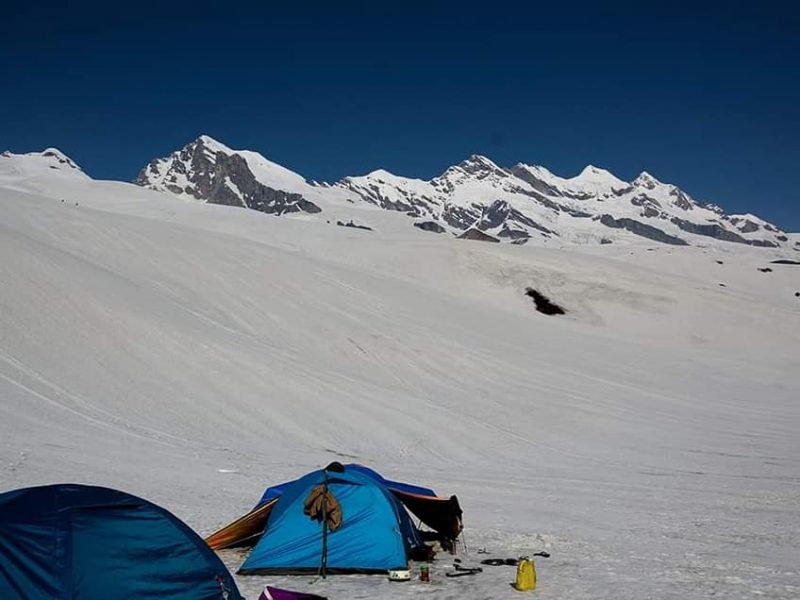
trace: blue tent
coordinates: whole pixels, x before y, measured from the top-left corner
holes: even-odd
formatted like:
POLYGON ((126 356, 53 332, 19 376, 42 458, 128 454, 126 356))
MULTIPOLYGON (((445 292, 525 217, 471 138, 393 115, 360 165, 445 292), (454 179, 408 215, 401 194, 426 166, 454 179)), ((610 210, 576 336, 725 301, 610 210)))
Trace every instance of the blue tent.
MULTIPOLYGON (((432 489, 410 484, 387 479, 377 472, 372 469, 356 463, 350 463, 343 466, 350 472, 356 471, 374 479, 390 490, 430 497, 436 497, 435 493, 432 489)), ((271 500, 280 496, 286 488, 297 482, 298 480, 291 481, 268 487, 263 494, 256 507, 266 504, 271 500)))
MULTIPOLYGON (((358 464, 341 465, 334 463, 349 473, 357 473, 370 478, 388 490, 403 506, 428 527, 436 532, 443 547, 451 547, 462 530, 462 512, 456 496, 438 497, 432 489, 420 486, 387 479, 372 469, 358 464)), ((208 536, 205 540, 211 548, 216 550, 235 547, 251 547, 256 544, 267 528, 271 512, 284 492, 298 483, 299 479, 268 487, 253 509, 208 536)))
POLYGON ((298 573, 318 571, 323 555, 323 525, 306 514, 306 502, 315 487, 326 485, 341 509, 341 527, 327 533, 325 558, 328 572, 385 572, 390 569, 406 568, 410 554, 423 547, 423 541, 402 504, 378 479, 348 466, 339 471, 325 470, 315 471, 285 486, 270 514, 266 531, 240 569, 239 574, 298 573))
POLYGON ((199 600, 242 599, 228 570, 197 534, 171 513, 143 499, 118 491, 100 487, 66 484, 22 489, 0 494, 0 597, 4 600, 22 599, 31 600, 94 600, 102 598, 124 598, 174 600, 199 600))

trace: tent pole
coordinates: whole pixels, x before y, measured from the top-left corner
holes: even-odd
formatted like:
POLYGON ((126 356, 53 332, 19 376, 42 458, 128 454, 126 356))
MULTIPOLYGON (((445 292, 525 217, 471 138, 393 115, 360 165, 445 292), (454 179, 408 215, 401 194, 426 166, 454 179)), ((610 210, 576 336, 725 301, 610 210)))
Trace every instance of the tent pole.
POLYGON ((323 506, 323 519, 322 542, 322 547, 321 564, 320 569, 322 578, 326 579, 327 559, 327 555, 328 511, 327 501, 328 491, 328 479, 327 470, 324 470, 323 506))

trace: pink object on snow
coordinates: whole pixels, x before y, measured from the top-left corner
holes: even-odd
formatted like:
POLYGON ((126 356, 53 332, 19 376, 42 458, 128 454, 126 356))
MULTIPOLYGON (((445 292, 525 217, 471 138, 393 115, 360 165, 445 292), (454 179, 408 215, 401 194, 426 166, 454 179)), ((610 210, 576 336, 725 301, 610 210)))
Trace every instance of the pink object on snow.
POLYGON ((292 591, 266 586, 258 600, 327 600, 327 598, 318 595, 292 591))

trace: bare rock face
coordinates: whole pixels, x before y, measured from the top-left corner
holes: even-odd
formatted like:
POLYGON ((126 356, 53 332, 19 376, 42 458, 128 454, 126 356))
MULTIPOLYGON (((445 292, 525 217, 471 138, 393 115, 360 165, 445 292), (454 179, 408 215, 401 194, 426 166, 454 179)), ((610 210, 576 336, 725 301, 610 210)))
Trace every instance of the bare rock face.
POLYGON ((567 314, 564 308, 554 302, 544 294, 534 288, 528 287, 526 290, 526 295, 532 299, 538 312, 550 316, 567 314))
POLYGON ((70 158, 56 148, 48 148, 41 152, 41 156, 62 165, 74 170, 81 171, 80 167, 70 158))
POLYGON ((479 230, 474 228, 471 228, 458 236, 459 239, 474 240, 479 241, 499 243, 500 240, 479 230))
MULTIPOLYGON (((760 227, 759 224, 745 217, 733 217, 728 220, 743 233, 750 233, 758 231, 760 227)), ((774 230, 770 224, 765 224, 764 229, 768 231, 774 230)))
POLYGON ((669 194, 676 199, 672 202, 675 206, 685 211, 689 211, 694 209, 694 202, 683 192, 675 187, 669 194))
POLYGON ((421 222, 415 222, 414 226, 424 231, 435 233, 444 233, 446 230, 440 224, 435 221, 423 221, 421 222))
POLYGON ((455 205, 448 205, 442 213, 441 218, 446 224, 457 230, 467 230, 479 218, 481 213, 480 206, 474 206, 467 208, 455 205))
POLYGON ((318 213, 322 209, 298 193, 274 188, 259 180, 244 157, 206 136, 202 136, 168 157, 152 160, 139 174, 135 182, 145 187, 187 196, 213 204, 240 206, 270 214, 280 215, 297 212, 318 213))
POLYGON ((514 239, 522 237, 530 237, 529 230, 532 229, 551 236, 554 232, 512 207, 504 200, 497 200, 483 209, 481 216, 476 226, 482 231, 497 229, 499 237, 508 237, 514 239))
POLYGON ((680 238, 668 234, 662 230, 655 227, 640 222, 633 219, 625 218, 615 219, 611 215, 605 214, 600 217, 599 221, 604 225, 611 228, 619 228, 627 230, 637 235, 659 242, 671 245, 689 245, 686 241, 680 238))
MULTIPOLYGON (((724 228, 719 223, 714 223, 698 224, 674 217, 670 220, 681 229, 697 235, 701 235, 725 241, 761 247, 777 247, 776 243, 768 240, 752 239, 747 239, 736 233, 724 228)), ((752 231, 757 231, 758 227, 749 230, 752 231)))

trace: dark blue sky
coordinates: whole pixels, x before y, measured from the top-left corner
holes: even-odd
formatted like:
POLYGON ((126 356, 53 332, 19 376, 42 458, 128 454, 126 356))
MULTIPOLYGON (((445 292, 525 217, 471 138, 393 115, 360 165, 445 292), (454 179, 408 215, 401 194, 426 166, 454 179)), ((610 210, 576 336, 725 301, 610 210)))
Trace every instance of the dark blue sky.
POLYGON ((788 230, 800 231, 800 12, 789 1, 737 8, 674 2, 587 3, 399 2, 392 8, 377 2, 295 2, 296 8, 274 8, 271 2, 246 2, 76 3, 5 2, 0 21, 0 150, 29 151, 57 145, 97 178, 132 179, 149 159, 166 154, 205 132, 235 148, 253 149, 309 178, 329 181, 381 167, 402 175, 430 178, 472 153, 484 153, 503 166, 521 162, 541 164, 566 177, 591 162, 629 180, 645 169, 663 180, 680 185, 699 200, 717 202, 730 212, 752 211, 788 230))

